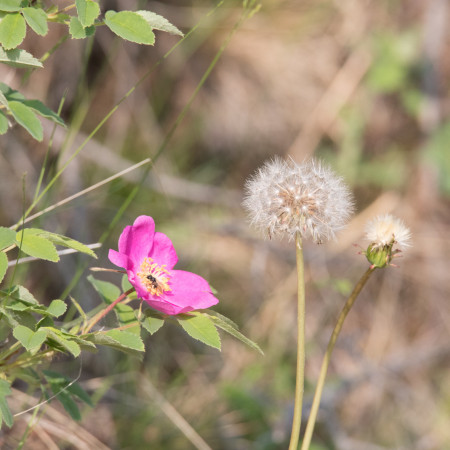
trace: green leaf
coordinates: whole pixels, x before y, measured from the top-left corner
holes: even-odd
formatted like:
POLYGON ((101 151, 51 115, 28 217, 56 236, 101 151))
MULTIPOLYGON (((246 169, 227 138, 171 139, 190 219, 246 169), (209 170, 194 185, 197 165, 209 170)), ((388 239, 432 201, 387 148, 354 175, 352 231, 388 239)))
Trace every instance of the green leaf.
POLYGON ((121 287, 123 292, 125 292, 129 290, 133 287, 129 281, 127 274, 123 274, 121 282, 121 287))
POLYGON ((221 346, 219 335, 211 319, 207 316, 203 314, 189 316, 183 315, 177 316, 177 320, 182 327, 191 337, 200 341, 207 345, 220 350, 221 346))
POLYGON ((4 83, 0 81, 0 90, 8 100, 23 100, 26 98, 16 90, 13 89, 4 83))
POLYGON ((104 345, 135 355, 146 350, 145 349, 142 339, 138 335, 124 331, 116 330, 111 330, 105 333, 101 332, 91 333, 86 335, 86 339, 98 345, 104 345))
POLYGON ((20 68, 42 68, 43 64, 39 60, 35 58, 28 52, 22 49, 14 49, 6 51, 0 47, 0 62, 4 63, 10 66, 20 68))
POLYGON ((122 347, 123 347, 138 351, 145 351, 144 344, 140 336, 134 334, 127 331, 122 331, 113 329, 106 332, 107 336, 113 339, 122 347))
POLYGON ((70 20, 69 29, 71 35, 73 39, 83 39, 94 34, 95 30, 95 26, 88 27, 84 28, 78 18, 73 16, 70 20))
POLYGON ((22 126, 38 141, 42 141, 43 137, 43 130, 42 125, 33 110, 21 102, 15 101, 9 101, 8 106, 16 121, 22 126))
POLYGON ((111 10, 106 12, 105 17, 105 23, 115 34, 124 39, 140 44, 153 45, 155 41, 155 37, 151 27, 141 15, 135 12, 127 11, 116 12, 111 10))
POLYGON ((203 313, 208 315, 212 320, 216 327, 220 328, 236 338, 251 348, 255 350, 264 355, 262 349, 253 341, 246 337, 237 329, 237 325, 229 319, 215 312, 211 312, 209 313, 203 313))
POLYGON ((16 311, 11 311, 7 309, 0 307, 0 312, 3 316, 2 319, 4 318, 7 322, 11 328, 17 327, 19 325, 23 325, 31 329, 35 329, 36 325, 36 320, 33 315, 28 312, 16 311))
POLYGON ((43 9, 30 7, 25 7, 21 11, 28 25, 32 28, 35 33, 39 35, 44 36, 48 33, 47 15, 43 9))
POLYGON ((20 285, 14 285, 8 293, 8 297, 18 300, 29 305, 39 305, 39 303, 35 298, 29 291, 28 289, 20 285))
POLYGON ((14 244, 15 242, 16 233, 12 230, 8 228, 4 227, 0 227, 0 250, 2 250, 14 244))
POLYGON ((85 403, 92 407, 94 406, 91 399, 84 389, 76 382, 71 381, 70 379, 56 372, 45 370, 43 372, 45 375, 47 380, 55 385, 58 384, 62 390, 64 387, 66 391, 72 394, 77 397, 85 403))
MULTIPOLYGON (((0 91, 0 103, 6 107, 7 109, 8 107, 8 101, 3 93, 3 92, 0 91)), ((0 46, 0 54, 2 50, 0 46)))
POLYGON ((94 24, 95 20, 99 16, 100 12, 100 8, 98 4, 91 0, 76 0, 77 10, 78 14, 78 18, 83 28, 89 27, 94 24))
POLYGON ((116 315, 120 326, 128 326, 126 329, 127 332, 136 334, 140 335, 140 328, 139 323, 136 318, 134 309, 128 305, 118 303, 114 309, 116 315), (134 326, 130 325, 134 324, 134 326))
POLYGON ((23 100, 22 103, 32 109, 38 114, 62 126, 65 126, 65 124, 61 117, 57 114, 44 105, 41 101, 37 100, 23 100))
POLYGON ((59 256, 53 243, 47 239, 36 235, 32 232, 27 232, 29 230, 25 229, 18 232, 16 236, 16 243, 18 247, 21 245, 21 250, 25 253, 29 255, 37 258, 55 262, 59 261, 59 256))
POLYGON ((178 28, 171 24, 168 20, 161 16, 153 12, 145 10, 136 11, 136 13, 143 17, 151 27, 151 28, 163 31, 180 36, 185 36, 178 28))
POLYGON ((26 34, 26 25, 25 20, 21 14, 14 12, 12 13, 8 13, 4 15, 0 22, 0 42, 5 50, 13 49, 14 48, 21 44, 26 34))
MULTIPOLYGON (((61 331, 55 328, 47 327, 43 327, 39 330, 46 330, 49 339, 51 339, 56 342, 57 346, 53 346, 54 348, 71 353, 73 356, 78 357, 81 352, 80 346, 75 342, 66 338, 61 331)), ((48 342, 49 346, 52 343, 48 342)))
POLYGON ((45 330, 41 329, 35 332, 25 326, 19 325, 13 329, 13 334, 16 339, 24 346, 28 352, 34 353, 38 351, 47 338, 47 334, 45 330))
POLYGON ((89 255, 95 258, 97 258, 96 254, 87 246, 75 240, 60 234, 52 233, 44 230, 33 228, 27 228, 27 233, 39 236, 48 240, 54 243, 54 244, 64 246, 89 255))
POLYGON ((52 391, 58 400, 63 406, 72 419, 77 421, 81 420, 81 415, 77 404, 73 399, 68 386, 71 382, 70 380, 63 376, 54 372, 48 371, 43 371, 46 379, 50 385, 52 391))
POLYGON ((21 0, 0 0, 0 11, 4 11, 13 12, 18 11, 20 10, 21 0))
POLYGON ((152 335, 154 334, 164 325, 165 321, 162 319, 155 317, 145 317, 145 318, 141 320, 141 323, 142 327, 152 335))
POLYGON ((0 427, 1 427, 3 420, 10 429, 13 424, 13 417, 9 408, 6 398, 9 395, 11 395, 11 391, 9 382, 3 379, 0 379, 0 427))
POLYGON ((103 300, 108 304, 112 303, 115 300, 121 295, 121 291, 118 287, 111 283, 95 279, 92 275, 88 275, 87 279, 93 286, 95 290, 99 293, 103 300))
POLYGON ((57 299, 58 300, 53 300, 47 308, 47 313, 53 316, 54 317, 59 317, 63 314, 64 314, 67 308, 67 307, 66 303, 61 300, 57 299))
POLYGON ((7 270, 8 266, 8 260, 6 255, 4 252, 0 252, 0 283, 2 282, 7 270))
POLYGON ((0 135, 1 135, 5 134, 8 130, 9 125, 8 120, 5 114, 0 109, 0 135))
POLYGON ((77 0, 75 1, 78 17, 80 23, 83 27, 86 25, 85 23, 87 8, 87 0, 77 0))

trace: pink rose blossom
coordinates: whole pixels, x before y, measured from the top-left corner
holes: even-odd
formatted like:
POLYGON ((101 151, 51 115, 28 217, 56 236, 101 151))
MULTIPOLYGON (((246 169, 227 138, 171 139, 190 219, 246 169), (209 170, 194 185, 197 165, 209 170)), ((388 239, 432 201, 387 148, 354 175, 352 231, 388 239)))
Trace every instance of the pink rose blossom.
POLYGON ((172 270, 178 260, 175 250, 171 241, 165 234, 155 231, 155 224, 153 218, 148 216, 139 216, 132 226, 126 226, 119 239, 119 251, 110 250, 108 256, 110 261, 114 264, 125 269, 130 282, 135 289, 139 298, 143 299, 153 308, 166 314, 173 315, 184 313, 194 310, 207 308, 218 303, 218 299, 214 297, 207 281, 194 273, 178 270, 172 270))

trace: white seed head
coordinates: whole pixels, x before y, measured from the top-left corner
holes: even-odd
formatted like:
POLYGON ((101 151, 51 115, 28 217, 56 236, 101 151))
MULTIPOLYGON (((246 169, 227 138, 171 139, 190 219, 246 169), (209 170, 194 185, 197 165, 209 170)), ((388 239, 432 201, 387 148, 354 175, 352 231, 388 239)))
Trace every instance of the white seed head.
POLYGON ((374 248, 381 248, 393 244, 397 244, 399 248, 403 249, 411 245, 410 242, 411 235, 410 231, 401 220, 389 214, 381 215, 368 222, 366 226, 366 236, 374 248))
POLYGON ((315 160, 309 160, 300 165, 291 160, 287 161, 277 157, 272 160, 268 161, 247 181, 245 186, 246 194, 243 205, 248 212, 252 225, 266 233, 269 237, 276 236, 286 236, 290 239, 294 239, 297 233, 306 239, 311 238, 316 244, 334 238, 337 231, 344 227, 353 212, 353 202, 351 193, 340 177, 336 176, 331 170, 315 160))

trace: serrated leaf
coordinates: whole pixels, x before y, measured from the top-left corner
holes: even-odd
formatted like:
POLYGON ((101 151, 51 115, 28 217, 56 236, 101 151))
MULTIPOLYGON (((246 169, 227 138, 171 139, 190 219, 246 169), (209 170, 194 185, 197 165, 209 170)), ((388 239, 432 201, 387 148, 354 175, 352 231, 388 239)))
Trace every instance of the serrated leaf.
POLYGON ((84 27, 84 21, 86 16, 86 12, 87 6, 86 7, 87 1, 88 0, 75 0, 75 3, 77 11, 78 18, 82 26, 84 27))
POLYGON ((8 130, 9 124, 8 120, 5 114, 0 109, 0 135, 1 135, 5 134, 8 130))
POLYGON ((86 339, 98 345, 103 345, 111 347, 121 351, 135 355, 139 355, 139 352, 146 351, 142 339, 138 335, 124 331, 116 330, 111 330, 105 333, 101 332, 91 333, 86 335, 86 339))
POLYGON ((47 338, 47 334, 45 330, 40 329, 36 332, 22 325, 19 325, 13 329, 13 333, 14 337, 18 340, 27 351, 33 353, 40 349, 40 348, 47 338))
POLYGON ((16 121, 22 126, 38 141, 42 141, 43 137, 43 130, 42 125, 33 110, 21 102, 15 101, 9 101, 8 105, 11 112, 16 121))
POLYGON ((208 316, 202 314, 190 316, 182 315, 177 316, 177 320, 182 327, 191 337, 200 341, 207 345, 220 350, 221 346, 220 337, 212 321, 208 316))
POLYGON ((0 283, 2 282, 7 270, 8 266, 8 260, 6 255, 4 252, 0 252, 0 283))
MULTIPOLYGON (((48 338, 54 340, 63 350, 68 352, 72 354, 73 356, 78 357, 81 352, 80 346, 75 342, 71 340, 67 339, 62 335, 61 331, 55 328, 47 327, 42 327, 41 329, 46 331, 48 338)), ((50 341, 48 344, 50 345, 50 341)))
POLYGON ((67 308, 67 305, 62 300, 56 299, 58 300, 53 300, 47 308, 47 313, 53 316, 54 317, 59 317, 63 314, 64 314, 67 308))
POLYGON ((20 285, 14 285, 8 293, 9 297, 14 299, 19 300, 24 303, 31 305, 39 305, 39 303, 35 298, 29 291, 28 289, 20 285))
POLYGON ((130 333, 126 331, 114 330, 114 329, 104 333, 109 337, 113 339, 122 347, 123 347, 138 351, 145 351, 144 344, 140 336, 130 333))
POLYGON ((1 19, 0 24, 0 42, 5 50, 9 50, 15 48, 20 45, 25 37, 26 33, 26 25, 25 20, 20 13, 12 12, 14 13, 8 13, 1 19))
POLYGON ((39 236, 49 240, 55 244, 70 248, 75 250, 89 255, 95 258, 97 258, 96 254, 87 246, 75 240, 60 234, 52 233, 44 230, 33 228, 27 228, 27 233, 39 236))
POLYGON ((127 332, 140 335, 140 328, 139 323, 136 318, 134 309, 128 305, 118 303, 114 309, 116 315, 120 326, 127 326, 126 330, 127 332), (134 326, 131 325, 134 324, 134 326))
POLYGON ((142 16, 152 28, 170 33, 175 35, 184 36, 184 35, 178 28, 171 24, 168 20, 161 16, 153 12, 145 10, 140 10, 135 12, 142 16))
POLYGON ((78 14, 78 18, 83 28, 86 28, 92 26, 100 13, 100 9, 99 5, 95 2, 91 0, 76 0, 77 10, 78 14))
POLYGON ((155 41, 155 37, 151 27, 143 17, 136 12, 128 11, 115 12, 110 10, 105 13, 105 24, 118 36, 129 41, 141 44, 153 45, 155 41))
POLYGON ((84 28, 83 26, 77 17, 72 16, 70 19, 69 27, 69 31, 73 39, 83 39, 94 34, 95 30, 95 26, 92 26, 84 28))
POLYGON ((15 231, 5 227, 0 227, 0 250, 2 250, 14 244, 16 235, 15 231))
POLYGON ((3 316, 2 319, 4 318, 11 328, 17 327, 18 325, 22 325, 26 326, 31 329, 35 329, 36 324, 36 320, 33 315, 28 312, 16 311, 11 311, 7 309, 0 307, 0 312, 3 316))
POLYGON ((21 6, 21 0, 0 0, 0 11, 4 11, 11 12, 19 11, 21 6))
POLYGON ((122 294, 119 288, 113 284, 105 281, 95 279, 92 275, 88 275, 87 279, 93 286, 95 290, 99 293, 103 300, 108 304, 112 303, 115 300, 122 294))
POLYGON ((223 316, 218 313, 214 312, 215 313, 203 313, 208 315, 212 319, 215 326, 220 328, 239 340, 251 348, 255 350, 264 355, 264 353, 260 347, 254 342, 245 336, 237 329, 237 325, 229 319, 223 316))
POLYGON ((6 397, 11 394, 10 384, 6 380, 0 379, 0 428, 3 421, 10 429, 13 424, 13 417, 10 410, 7 402, 6 397))
POLYGON ((24 7, 21 11, 28 25, 32 28, 35 33, 39 35, 44 36, 48 33, 47 15, 43 9, 30 7, 24 7))
POLYGON ((154 317, 145 317, 145 318, 141 320, 141 323, 142 327, 152 335, 154 334, 164 325, 165 321, 162 319, 154 317))
POLYGON ((0 62, 2 62, 13 67, 22 68, 34 68, 38 67, 42 69, 43 65, 39 60, 35 58, 28 52, 22 49, 14 49, 6 51, 0 47, 0 62))
POLYGON ((18 232, 16 236, 16 243, 18 247, 21 245, 21 251, 29 255, 37 258, 55 262, 59 261, 59 256, 53 243, 47 239, 40 236, 38 236, 31 232, 29 233, 26 229, 18 232))

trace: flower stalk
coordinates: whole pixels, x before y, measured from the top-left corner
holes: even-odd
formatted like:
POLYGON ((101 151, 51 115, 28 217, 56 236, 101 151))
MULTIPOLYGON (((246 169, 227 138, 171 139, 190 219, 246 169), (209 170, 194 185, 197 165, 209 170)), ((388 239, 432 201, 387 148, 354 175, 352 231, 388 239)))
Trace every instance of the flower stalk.
POLYGON ((298 300, 297 323, 297 358, 296 381, 294 412, 289 449, 290 450, 297 450, 301 426, 304 385, 305 359, 305 290, 304 267, 304 262, 302 244, 302 239, 300 233, 296 234, 296 258, 298 278, 298 300))
POLYGON ((121 295, 104 309, 102 310, 93 317, 86 326, 84 330, 83 329, 83 334, 85 334, 89 332, 95 324, 96 324, 112 310, 117 304, 123 300, 130 294, 134 291, 134 287, 125 292, 121 295))
POLYGON ((357 297, 376 268, 371 266, 367 270, 356 285, 353 291, 346 302, 339 316, 335 327, 330 338, 322 363, 318 380, 313 400, 310 414, 308 420, 302 445, 300 450, 305 450, 309 449, 316 420, 324 386, 328 368, 332 353, 338 337, 341 331, 344 321, 356 300, 357 297))

